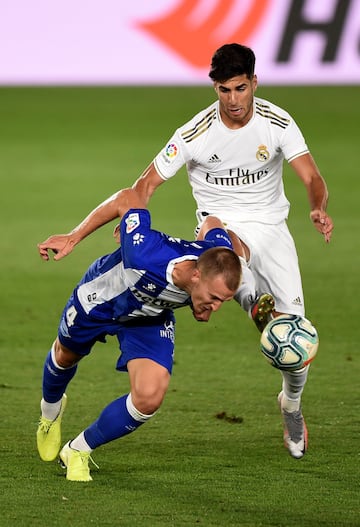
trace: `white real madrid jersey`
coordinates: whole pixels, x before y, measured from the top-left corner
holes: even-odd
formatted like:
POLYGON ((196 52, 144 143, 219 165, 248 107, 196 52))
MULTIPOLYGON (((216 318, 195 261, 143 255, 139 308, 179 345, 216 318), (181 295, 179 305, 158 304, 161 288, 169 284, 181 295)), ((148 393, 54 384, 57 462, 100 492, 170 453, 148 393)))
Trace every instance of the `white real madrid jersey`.
POLYGON ((227 128, 221 120, 218 100, 199 113, 184 125, 177 129, 167 144, 154 159, 156 170, 163 179, 168 179, 174 176, 182 166, 186 166, 198 211, 218 215, 224 222, 245 221, 253 221, 276 224, 288 217, 289 203, 284 193, 282 170, 284 158, 289 162, 308 151, 304 138, 295 122, 287 112, 269 102, 256 97, 254 101, 254 110, 252 118, 244 127, 234 130, 227 128))

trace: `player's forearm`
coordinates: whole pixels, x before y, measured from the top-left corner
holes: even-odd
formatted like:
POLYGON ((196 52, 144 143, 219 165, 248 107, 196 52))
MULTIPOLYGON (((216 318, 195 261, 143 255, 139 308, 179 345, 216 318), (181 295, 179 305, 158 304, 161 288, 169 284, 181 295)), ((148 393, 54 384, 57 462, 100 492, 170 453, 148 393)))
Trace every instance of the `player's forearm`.
POLYGON ((143 208, 143 204, 134 190, 130 189, 123 189, 109 198, 97 207, 76 227, 70 233, 63 235, 53 235, 43 242, 38 244, 38 248, 41 258, 45 260, 49 260, 49 251, 54 252, 54 260, 59 260, 69 254, 80 241, 100 227, 115 219, 122 216, 131 208, 143 208))
POLYGON ((154 163, 151 163, 144 171, 140 177, 136 180, 132 187, 136 192, 144 204, 146 207, 152 195, 155 191, 164 181, 159 175, 156 170, 154 163))
POLYGON ((310 183, 307 189, 308 193, 308 197, 310 205, 311 211, 318 210, 325 211, 327 206, 328 200, 328 192, 326 184, 323 178, 318 174, 317 177, 313 178, 310 183))
POLYGON ((324 211, 326 210, 328 195, 327 187, 325 181, 322 177, 318 168, 312 156, 308 153, 294 159, 290 164, 302 181, 306 188, 311 211, 317 210, 324 211))
POLYGON ((145 205, 143 201, 135 190, 131 188, 127 188, 119 191, 106 200, 97 207, 76 227, 70 233, 76 244, 77 243, 102 226, 117 218, 122 218, 130 208, 145 208, 145 205))
POLYGON ((119 217, 119 206, 118 202, 119 198, 119 193, 116 193, 96 207, 82 222, 71 231, 72 238, 78 243, 87 236, 102 226, 119 217))
POLYGON ((329 243, 332 235, 333 227, 333 222, 331 218, 327 213, 326 210, 328 199, 328 193, 326 184, 322 177, 318 176, 315 180, 312 181, 308 188, 309 199, 311 208, 310 217, 311 220, 316 229, 323 235, 326 243, 329 243))

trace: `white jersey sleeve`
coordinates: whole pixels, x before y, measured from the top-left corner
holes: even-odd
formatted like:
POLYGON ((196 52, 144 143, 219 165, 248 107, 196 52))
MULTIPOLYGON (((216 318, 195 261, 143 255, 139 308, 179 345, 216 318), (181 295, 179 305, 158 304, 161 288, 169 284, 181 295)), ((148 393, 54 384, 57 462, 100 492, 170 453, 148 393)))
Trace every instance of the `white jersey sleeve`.
POLYGON ((164 179, 168 179, 174 176, 182 166, 186 164, 189 175, 191 175, 191 167, 195 161, 197 164, 196 157, 201 155, 206 148, 206 142, 209 136, 207 132, 214 124, 218 118, 218 103, 216 102, 209 107, 195 115, 192 119, 182 126, 178 128, 165 146, 154 159, 154 164, 160 176, 164 179))
POLYGON ((154 159, 154 164, 159 176, 166 180, 174 176, 186 162, 186 152, 181 140, 178 129, 167 143, 167 144, 154 159))
POLYGON ((309 152, 308 148, 306 144, 303 136, 299 128, 294 120, 290 120, 289 125, 286 130, 283 136, 282 141, 281 148, 285 158, 289 163, 297 157, 309 152))

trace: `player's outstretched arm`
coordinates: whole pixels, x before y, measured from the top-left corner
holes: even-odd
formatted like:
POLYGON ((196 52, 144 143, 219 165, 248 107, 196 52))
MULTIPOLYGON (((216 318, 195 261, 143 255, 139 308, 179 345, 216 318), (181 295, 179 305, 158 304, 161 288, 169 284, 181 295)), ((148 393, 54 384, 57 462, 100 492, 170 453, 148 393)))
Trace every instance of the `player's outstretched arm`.
POLYGON ((131 189, 123 189, 106 200, 97 207, 76 227, 70 233, 51 236, 43 242, 37 245, 42 260, 50 260, 49 251, 54 253, 54 260, 59 260, 69 254, 80 241, 100 227, 119 217, 121 218, 130 208, 145 208, 144 203, 135 190, 131 189))
POLYGON ((144 171, 140 176, 134 183, 132 187, 143 201, 145 206, 147 205, 152 195, 159 186, 165 182, 164 178, 161 178, 157 171, 153 162, 144 170, 144 171))
POLYGON ((328 193, 327 186, 316 165, 311 155, 309 154, 305 154, 295 159, 290 163, 292 167, 303 182, 306 187, 311 210, 310 214, 310 218, 315 228, 323 235, 326 242, 330 242, 331 237, 334 226, 331 217, 327 214, 326 210, 328 199, 328 193))

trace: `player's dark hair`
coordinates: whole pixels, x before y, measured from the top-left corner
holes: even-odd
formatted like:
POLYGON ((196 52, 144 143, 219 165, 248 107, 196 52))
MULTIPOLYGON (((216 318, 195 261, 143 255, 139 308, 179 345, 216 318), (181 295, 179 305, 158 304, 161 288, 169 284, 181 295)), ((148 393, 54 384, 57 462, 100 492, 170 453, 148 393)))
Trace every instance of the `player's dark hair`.
POLYGON ((240 75, 246 75, 249 80, 254 76, 255 62, 255 55, 251 48, 235 43, 226 44, 216 50, 212 58, 209 76, 213 81, 223 82, 240 75))
POLYGON ((224 281, 228 289, 235 292, 238 288, 241 280, 241 265, 238 257, 235 252, 225 247, 215 247, 208 249, 201 254, 197 261, 197 266, 204 276, 216 276, 221 275, 224 277, 224 281))

